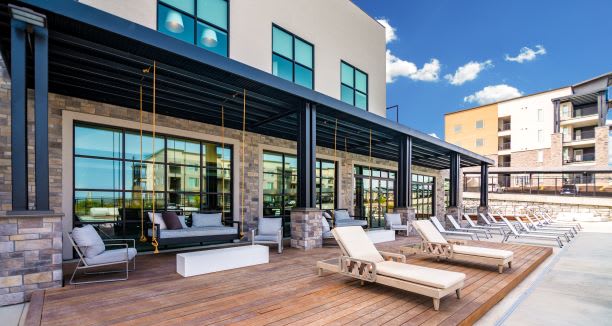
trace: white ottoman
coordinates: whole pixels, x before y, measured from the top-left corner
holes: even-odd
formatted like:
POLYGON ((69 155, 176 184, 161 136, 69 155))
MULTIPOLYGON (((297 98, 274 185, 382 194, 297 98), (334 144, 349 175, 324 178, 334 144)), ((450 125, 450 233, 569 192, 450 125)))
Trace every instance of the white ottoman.
POLYGON ((254 265, 269 263, 269 247, 260 245, 252 245, 248 246, 243 246, 202 251, 176 254, 177 272, 184 277, 199 275, 254 265))

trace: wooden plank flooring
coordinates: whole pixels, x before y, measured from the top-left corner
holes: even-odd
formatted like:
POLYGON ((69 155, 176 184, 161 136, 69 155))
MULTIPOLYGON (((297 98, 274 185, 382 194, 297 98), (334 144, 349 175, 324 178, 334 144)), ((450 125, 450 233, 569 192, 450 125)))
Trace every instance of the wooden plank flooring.
MULTIPOLYGON (((465 273, 467 277, 460 301, 453 294, 442 299, 439 311, 434 311, 430 298, 376 284, 359 285, 358 281, 336 274, 326 273, 321 278, 316 275, 315 261, 337 257, 339 253, 338 247, 327 247, 306 252, 288 248, 279 256, 272 248, 270 252, 271 264, 250 267, 188 278, 183 278, 175 272, 175 253, 137 256, 137 271, 130 274, 130 281, 73 286, 45 291, 42 313, 42 325, 211 325, 239 324, 244 325, 340 325, 348 324, 389 325, 444 325, 471 324, 483 315, 552 253, 552 248, 484 242, 473 242, 482 246, 514 250, 515 258, 512 269, 498 275, 497 267, 463 262, 437 262, 433 259, 419 255, 408 256, 408 263, 465 273)), ((416 241, 411 238, 400 238, 394 242, 376 245, 383 250, 397 253, 400 245, 416 241)), ((65 264, 65 275, 69 276, 74 264, 65 264)))

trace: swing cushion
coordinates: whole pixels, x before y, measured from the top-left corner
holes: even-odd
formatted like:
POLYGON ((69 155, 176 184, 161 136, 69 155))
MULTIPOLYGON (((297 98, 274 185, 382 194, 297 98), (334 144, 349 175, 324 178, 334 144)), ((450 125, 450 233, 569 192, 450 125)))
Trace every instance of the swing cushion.
POLYGON ((72 237, 75 242, 86 258, 91 258, 97 256, 105 251, 105 246, 103 241, 99 234, 96 231, 93 226, 88 224, 82 227, 77 227, 73 229, 72 233, 72 237))
POLYGON ((329 223, 325 217, 326 216, 322 216, 322 229, 323 233, 331 231, 331 228, 329 223))
MULTIPOLYGON (((162 214, 160 213, 155 213, 155 224, 158 224, 160 230, 164 230, 168 228, 167 227, 162 217, 162 214)), ((152 224, 153 222, 153 216, 152 212, 148 212, 148 217, 152 224)))
POLYGON ((192 213, 192 226, 195 227, 217 227, 217 226, 221 227, 223 226, 222 222, 221 213, 208 214, 196 213, 192 213))
POLYGON ((351 218, 349 215, 347 210, 335 210, 334 212, 335 218, 337 221, 342 220, 350 220, 351 218))
POLYGON ((182 224, 181 224, 177 215, 175 212, 163 212, 162 215, 163 220, 167 227, 167 229, 172 230, 182 229, 182 224))

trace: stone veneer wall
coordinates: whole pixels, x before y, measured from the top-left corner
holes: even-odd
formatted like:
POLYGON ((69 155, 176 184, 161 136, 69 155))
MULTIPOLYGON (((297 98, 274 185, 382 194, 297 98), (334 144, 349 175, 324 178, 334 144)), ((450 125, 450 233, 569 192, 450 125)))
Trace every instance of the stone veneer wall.
POLYGON ((24 216, 0 216, 0 306, 19 303, 29 300, 31 293, 36 290, 62 286, 62 214, 50 214, 48 215, 24 216))
POLYGON ((609 155, 608 149, 609 143, 609 126, 601 126, 599 127, 595 127, 595 165, 599 167, 609 167, 609 159, 608 155, 609 155))

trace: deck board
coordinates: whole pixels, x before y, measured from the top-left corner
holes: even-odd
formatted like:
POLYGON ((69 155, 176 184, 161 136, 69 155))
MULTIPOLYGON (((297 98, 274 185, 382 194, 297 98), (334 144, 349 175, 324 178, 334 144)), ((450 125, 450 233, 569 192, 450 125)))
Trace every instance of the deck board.
MULTIPOLYGON (((495 266, 455 261, 440 261, 421 255, 407 256, 407 262, 418 265, 465 273, 467 276, 460 301, 451 295, 442 299, 439 311, 434 311, 430 298, 388 287, 375 284, 360 286, 358 281, 338 274, 324 273, 323 277, 317 277, 315 261, 338 257, 338 247, 327 247, 306 252, 289 248, 280 256, 271 248, 269 264, 261 265, 187 278, 183 278, 175 272, 175 253, 137 256, 137 270, 130 274, 130 281, 64 287, 45 291, 42 312, 42 325, 150 325, 225 325, 230 324, 253 325, 340 325, 352 324, 387 325, 449 325, 473 323, 502 298, 553 252, 551 248, 475 241, 471 243, 487 247, 513 250, 516 254, 513 268, 499 275, 495 266)), ((381 250, 398 252, 400 245, 414 242, 413 238, 402 238, 395 241, 376 245, 381 250)), ((73 264, 65 264, 65 274, 69 276, 73 264)))

